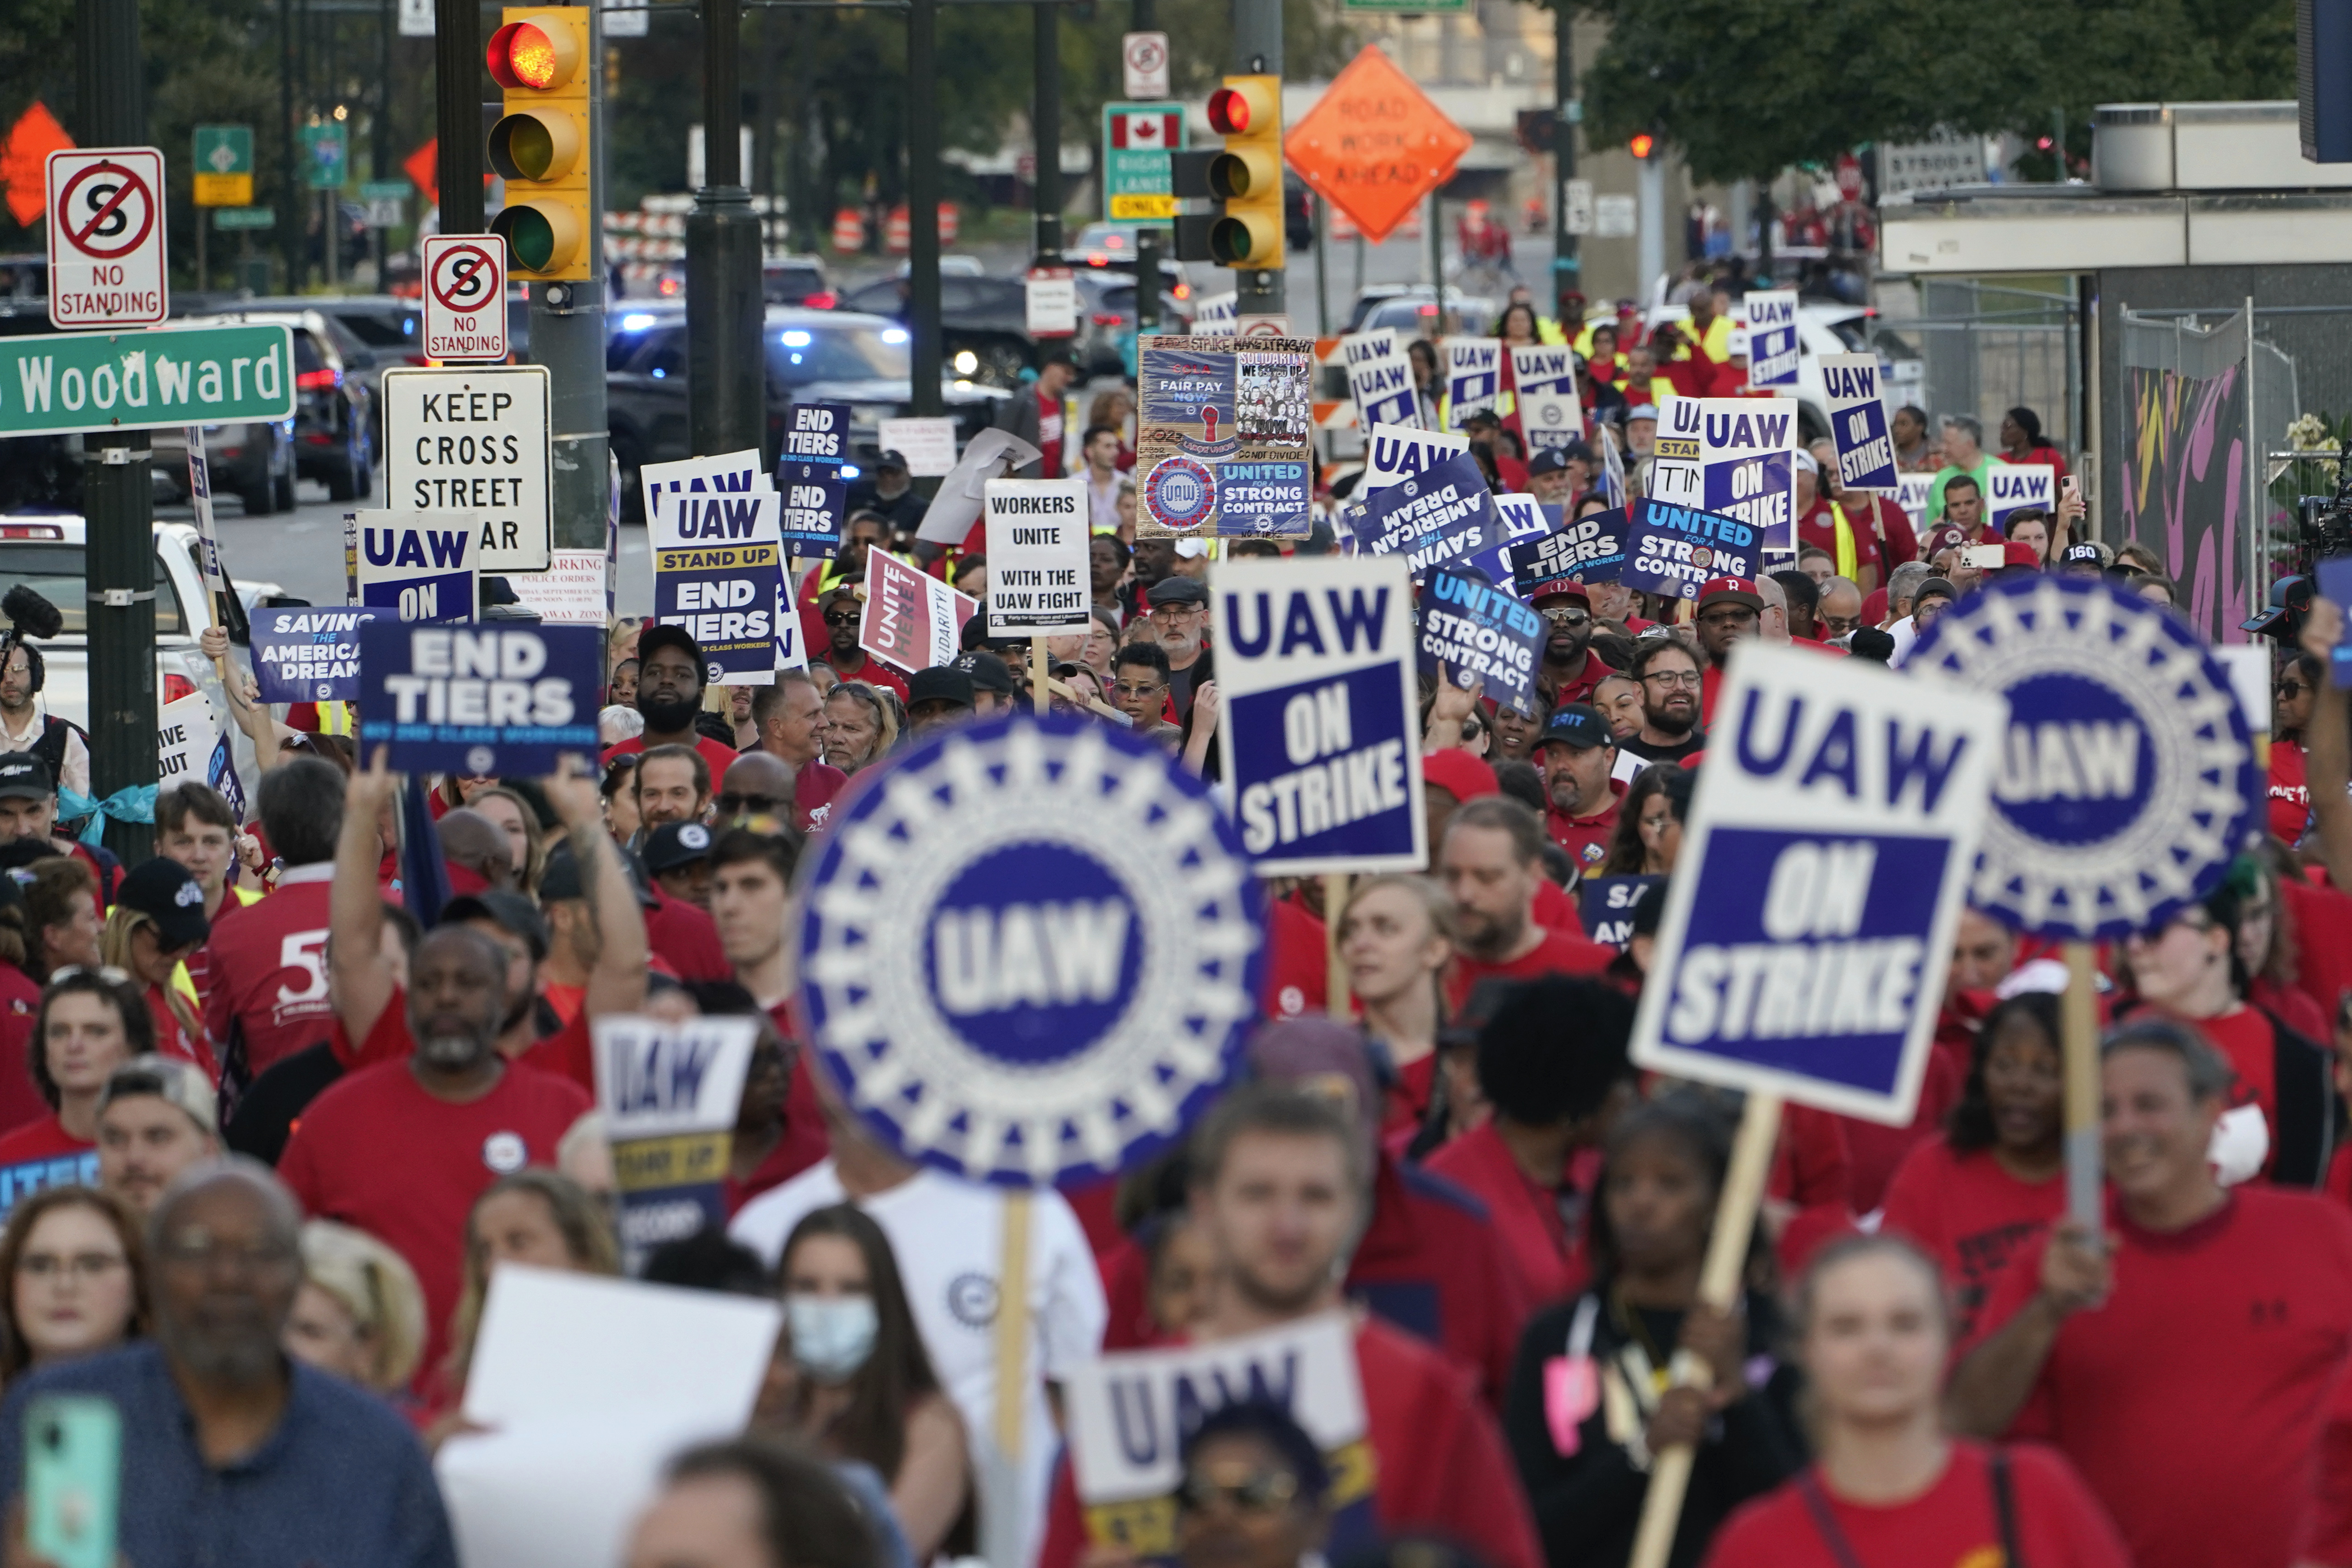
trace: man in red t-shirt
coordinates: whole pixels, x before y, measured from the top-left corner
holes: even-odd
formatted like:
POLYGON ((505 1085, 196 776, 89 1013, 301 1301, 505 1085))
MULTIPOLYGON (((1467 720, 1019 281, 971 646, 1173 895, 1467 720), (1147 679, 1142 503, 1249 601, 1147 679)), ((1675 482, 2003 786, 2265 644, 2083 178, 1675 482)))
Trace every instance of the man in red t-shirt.
POLYGON ((808 1053, 795 1046, 796 1030, 791 1010, 794 967, 786 945, 793 927, 789 915, 797 851, 791 840, 737 829, 721 835, 713 851, 710 911, 719 944, 737 980, 769 1016, 786 1045, 791 1076, 778 1137, 747 1170, 742 1149, 737 1150, 737 1176, 728 1186, 730 1210, 823 1160, 831 1150, 808 1053))
POLYGON ((1541 871, 1545 833, 1534 812, 1517 800, 1498 795, 1468 801, 1456 810, 1448 822, 1440 852, 1440 872, 1457 915, 1456 956, 1446 982, 1449 1008, 1458 1009, 1480 977, 1530 978, 1548 973, 1599 974, 1616 957, 1616 950, 1567 930, 1546 929, 1534 916, 1533 904, 1545 881, 1541 871))
POLYGON ((1618 753, 1611 726, 1595 707, 1581 702, 1566 705, 1554 711, 1542 734, 1537 754, 1544 770, 1548 809, 1544 823, 1553 841, 1564 850, 1583 875, 1598 873, 1614 834, 1626 786, 1612 777, 1618 753))
POLYGON ((2112 1192, 2104 1246, 2069 1221, 2003 1271, 1978 1322, 1991 1330, 1955 1372, 1948 1398, 1953 1423, 1966 1434, 2048 1439, 2063 1450, 2112 1513, 2140 1568, 2287 1568, 2312 1498, 2323 1422, 2352 1344, 2352 1216, 2326 1199, 2251 1182, 2223 1189, 2206 1154, 2232 1083, 2232 1071, 2191 1028, 2165 1019, 2125 1024, 2103 1046, 2104 1157, 2112 1192))
MULTIPOLYGON (((1265 1331, 1343 1308, 1340 1271, 1361 1227, 1370 1155, 1361 1126, 1320 1094, 1256 1084, 1228 1094, 1194 1134, 1191 1150, 1192 1213, 1217 1257, 1220 1288, 1197 1335, 1208 1343, 1265 1331)), ((1540 1568, 1543 1560, 1523 1491, 1493 1416, 1476 1401, 1460 1373, 1426 1346, 1374 1316, 1359 1320, 1354 1338, 1370 1450, 1370 1531, 1380 1536, 1432 1536, 1453 1542, 1490 1568, 1540 1568)), ((1084 1526, 1066 1457, 1057 1469, 1040 1568, 1075 1568, 1085 1547, 1084 1526)))
POLYGON ((859 641, 864 602, 859 587, 863 578, 852 576, 825 591, 819 603, 825 632, 824 661, 842 682, 857 682, 891 690, 904 702, 908 695, 905 678, 877 658, 866 653, 859 641))
POLYGON ((805 671, 779 671, 773 685, 756 689, 751 715, 758 732, 760 750, 782 761, 793 770, 791 818, 794 827, 803 832, 820 831, 828 819, 832 803, 847 784, 846 773, 821 760, 821 735, 824 708, 824 695, 805 671))
MULTIPOLYGON (((273 1064, 329 1037, 333 1022, 326 959, 331 888, 345 807, 344 775, 333 765, 317 758, 295 758, 265 772, 256 792, 256 807, 268 841, 284 864, 274 892, 254 904, 224 910, 208 940, 213 983, 205 1002, 205 1022, 227 1085, 237 1091, 273 1064)), ((372 814, 356 826, 373 844, 363 880, 369 898, 378 897, 374 871, 383 853, 380 815, 372 814)))
POLYGON ((1565 580, 1547 586, 1530 604, 1546 622, 1546 636, 1537 676, 1538 686, 1551 705, 1589 702, 1594 688, 1615 670, 1589 647, 1593 629, 1589 590, 1580 582, 1565 580))
POLYGON ((1707 662, 1702 681, 1700 723, 1712 725, 1715 703, 1723 683, 1725 666, 1738 641, 1760 635, 1765 600, 1756 582, 1745 578, 1718 578, 1703 584, 1696 603, 1697 637, 1707 662))
POLYGON ((701 733, 697 727, 705 690, 705 664, 698 643, 681 626, 656 624, 645 626, 639 640, 639 674, 635 706, 645 723, 644 732, 604 749, 602 759, 607 762, 617 756, 650 752, 664 747, 691 747, 703 758, 709 779, 718 779, 738 753, 735 747, 701 733))

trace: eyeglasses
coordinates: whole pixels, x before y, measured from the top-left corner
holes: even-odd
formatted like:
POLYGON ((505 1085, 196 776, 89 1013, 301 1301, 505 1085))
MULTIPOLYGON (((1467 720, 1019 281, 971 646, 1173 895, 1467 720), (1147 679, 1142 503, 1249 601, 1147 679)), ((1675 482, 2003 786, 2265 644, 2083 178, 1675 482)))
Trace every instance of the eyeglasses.
POLYGON ((1860 624, 1859 617, 1844 617, 1824 616, 1822 620, 1824 625, 1832 635, 1844 635, 1856 630, 1860 624))
POLYGON ((257 1272, 283 1266, 296 1259, 295 1249, 278 1242, 240 1243, 216 1240, 207 1232, 198 1227, 164 1239, 155 1249, 155 1256, 168 1264, 198 1269, 226 1264, 245 1271, 257 1272))
POLYGON ((128 1260, 121 1255, 98 1252, 85 1252, 68 1256, 43 1253, 23 1255, 17 1261, 17 1273, 34 1280, 45 1281, 62 1277, 79 1280, 97 1280, 116 1270, 128 1267, 128 1260))
POLYGON ((1538 612, 1547 619, 1557 624, 1573 629, 1591 624, 1591 616, 1585 612, 1565 607, 1554 607, 1538 612))
POLYGON ((124 985, 131 983, 132 977, 129 972, 121 968, 110 966, 86 967, 76 965, 68 965, 51 970, 47 982, 52 986, 62 980, 80 975, 90 975, 109 985, 124 985))
POLYGON ((1664 671, 1647 674, 1641 678, 1645 684, 1654 683, 1670 689, 1677 687, 1700 688, 1703 683, 1701 674, 1696 671, 1664 671))
POLYGON ((783 803, 779 797, 757 793, 721 792, 717 799, 718 809, 724 815, 733 817, 747 813, 775 812, 782 809, 783 803))
POLYGON ((1114 690, 1118 695, 1139 699, 1150 698, 1166 691, 1165 683, 1154 682, 1140 685, 1125 682, 1114 683, 1114 690))
POLYGON ((1200 1475, 1186 1475, 1178 1490, 1179 1506, 1186 1511, 1201 1512, 1220 1502, 1242 1513, 1265 1513, 1276 1511, 1292 1501, 1298 1493, 1298 1479, 1288 1473, 1277 1471, 1255 1471, 1236 1479, 1221 1480, 1200 1475))
POLYGON ((1757 619, 1759 612, 1747 606, 1739 606, 1729 609, 1711 611, 1700 615, 1698 619, 1702 624, 1716 627, 1745 624, 1757 619))

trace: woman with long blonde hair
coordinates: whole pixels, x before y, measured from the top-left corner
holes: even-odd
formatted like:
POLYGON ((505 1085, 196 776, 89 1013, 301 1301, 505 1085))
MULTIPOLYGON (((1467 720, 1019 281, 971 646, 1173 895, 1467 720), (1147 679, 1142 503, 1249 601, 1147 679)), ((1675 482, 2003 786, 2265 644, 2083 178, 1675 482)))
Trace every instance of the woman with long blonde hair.
POLYGON ((1454 927, 1452 904, 1435 881, 1419 874, 1393 873, 1367 877, 1355 884, 1339 917, 1337 946, 1368 1036, 1381 1043, 1396 1071, 1383 1121, 1385 1132, 1416 1127, 1428 1112, 1436 1090, 1438 1031, 1446 1016, 1442 979, 1452 955, 1454 927))

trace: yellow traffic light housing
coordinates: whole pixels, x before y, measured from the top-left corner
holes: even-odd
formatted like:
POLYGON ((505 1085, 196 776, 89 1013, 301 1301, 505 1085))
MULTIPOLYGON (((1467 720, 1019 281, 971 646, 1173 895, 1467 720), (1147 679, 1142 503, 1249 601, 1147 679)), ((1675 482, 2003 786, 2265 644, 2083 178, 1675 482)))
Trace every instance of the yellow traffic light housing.
POLYGON ((1208 100, 1207 114, 1212 129, 1225 139, 1223 149, 1208 162, 1207 182, 1216 214, 1209 229, 1209 260, 1235 269, 1269 270, 1283 267, 1285 229, 1280 79, 1273 76, 1228 77, 1208 100))
POLYGON ((591 219, 591 57, 585 8, 508 7, 486 50, 488 71, 502 89, 504 113, 488 134, 488 155, 492 169, 506 182, 506 204, 488 226, 506 240, 513 276, 539 279, 586 279, 596 275, 601 240, 591 219))

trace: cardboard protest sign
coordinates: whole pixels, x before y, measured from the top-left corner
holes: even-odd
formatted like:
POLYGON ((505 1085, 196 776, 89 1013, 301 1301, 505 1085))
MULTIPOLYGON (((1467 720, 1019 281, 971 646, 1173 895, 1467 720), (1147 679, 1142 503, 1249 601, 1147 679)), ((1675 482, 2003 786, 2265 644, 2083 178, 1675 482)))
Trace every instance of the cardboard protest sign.
POLYGON ((205 781, 219 737, 219 724, 209 697, 198 691, 163 705, 159 712, 158 758, 158 787, 164 789, 190 780, 205 781))
POLYGON ((1578 357, 1572 349, 1560 343, 1507 346, 1514 389, 1520 396, 1531 392, 1564 392, 1573 395, 1577 390, 1578 357))
POLYGON ((1498 588, 1475 576, 1439 568, 1431 573, 1420 607, 1421 631, 1419 646, 1423 667, 1441 668, 1454 684, 1465 684, 1474 675, 1484 680, 1486 694, 1517 708, 1528 707, 1547 633, 1545 621, 1505 587, 1498 588))
POLYGON ((1620 580, 1638 591, 1695 601, 1705 582, 1718 577, 1755 578, 1760 556, 1759 531, 1739 520, 1688 507, 1672 506, 1644 497, 1633 503, 1627 550, 1620 580))
POLYGON ((250 615, 251 653, 259 700, 267 704, 356 700, 360 695, 360 627, 384 616, 381 610, 363 608, 278 607, 256 609, 250 615))
POLYGON ((1821 362, 1828 400, 1832 433, 1836 447, 1841 479, 1847 488, 1884 493, 1896 492, 1899 482, 1887 412, 1880 386, 1881 363, 1874 352, 1822 357, 1821 362))
POLYGON ((702 653, 706 679, 710 683, 771 685, 776 665, 775 607, 781 588, 781 497, 772 490, 748 486, 741 490, 677 490, 659 494, 647 523, 654 573, 654 622, 682 626, 702 653))
POLYGON ((1517 414, 1530 456, 1542 450, 1568 447, 1583 437, 1584 431, 1580 403, 1573 392, 1535 392, 1517 393, 1517 414))
POLYGON ((1512 576, 1519 595, 1531 601, 1570 580, 1588 586, 1619 580, 1625 566, 1630 526, 1625 510, 1612 510, 1588 515, 1553 533, 1507 548, 1512 576))
POLYGON ((1560 507, 1539 504, 1532 496, 1522 494, 1496 495, 1495 502, 1504 525, 1500 541, 1493 549, 1470 558, 1465 564, 1465 569, 1483 572, 1488 580, 1509 588, 1514 574, 1509 552, 1517 547, 1549 536, 1560 528, 1562 514, 1560 507))
POLYGON ((1453 455, 1467 451, 1469 444, 1465 436, 1400 425, 1381 424, 1370 427, 1367 439, 1366 465, 1354 493, 1360 497, 1424 473, 1453 455))
POLYGON ((361 628, 362 672, 359 737, 362 756, 378 745, 390 746, 390 766, 395 772, 536 776, 551 774, 563 754, 596 757, 600 746, 596 725, 602 635, 596 629, 508 623, 476 626, 424 626, 378 620, 361 628))
POLYGON ((1444 344, 1447 397, 1445 426, 1448 431, 1461 432, 1472 413, 1493 409, 1501 392, 1502 344, 1496 339, 1448 338, 1444 344))
POLYGON ((1352 1327, 1346 1312, 1333 1311, 1244 1336, 1171 1348, 1112 1353, 1073 1368, 1063 1388, 1072 1474, 1092 1542, 1124 1546, 1141 1559, 1172 1556, 1181 1447, 1203 1419, 1235 1399, 1258 1399, 1284 1407, 1325 1456, 1335 1483, 1328 1503, 1333 1520, 1328 1549, 1339 1551, 1345 1541, 1379 1539, 1370 1511, 1374 1469, 1352 1327))
MULTIPOLYGON (((733 1134, 760 1026, 749 1018, 701 1017, 677 1025, 638 1016, 613 1016, 593 1020, 593 1057, 599 1110, 604 1113, 621 1202, 618 1229, 627 1272, 637 1272, 646 1255, 663 1244, 727 1221, 724 1192, 733 1134)), ((686 832, 710 831, 689 823, 686 832)))
POLYGON ((1579 913, 1590 939, 1623 948, 1629 943, 1633 912, 1645 898, 1652 896, 1666 879, 1658 875, 1612 875, 1582 878, 1577 885, 1579 913))
POLYGON ((899 670, 910 672, 950 662, 960 651, 960 634, 963 622, 978 611, 978 601, 894 556, 877 550, 869 552, 866 597, 860 622, 859 647, 899 670))
POLYGON ((1475 462, 1465 454, 1456 454, 1416 478, 1409 478, 1347 504, 1342 512, 1362 551, 1377 555, 1402 555, 1417 580, 1436 565, 1493 551, 1502 546, 1502 517, 1475 462))
POLYGON ((1927 508, 1933 492, 1934 474, 1904 472, 1897 475, 1896 500, 1898 505, 1906 512, 1916 532, 1925 532, 1927 508))
POLYGON ((751 447, 735 453, 641 465, 640 481, 644 495, 644 514, 649 524, 657 516, 663 497, 682 494, 747 493, 773 486, 762 470, 759 449, 751 447))
POLYGON ((470 512, 398 512, 378 510, 355 513, 359 552, 356 560, 358 603, 388 611, 404 622, 463 622, 474 619, 478 601, 478 516, 470 512))
POLYGON ((848 458, 852 408, 845 402, 822 402, 793 404, 786 417, 779 465, 819 464, 838 469, 848 458))
POLYGON ((1253 465, 1273 463, 1306 465, 1314 427, 1312 409, 1313 343, 1288 338, 1231 338, 1150 336, 1139 348, 1139 407, 1137 442, 1138 538, 1306 532, 1306 508, 1290 511, 1286 475, 1280 494, 1265 488, 1276 476, 1253 465), (1223 511, 1223 488, 1229 479, 1253 487, 1243 512, 1229 517, 1223 511))
POLYGON ((779 464, 780 542, 783 555, 789 558, 833 558, 840 552, 845 525, 847 485, 842 478, 839 465, 787 461, 779 464))
POLYGON ((1234 825, 1202 782, 1156 742, 1085 716, 1025 713, 919 734, 877 766, 884 776, 834 804, 826 833, 802 868, 798 935, 801 1015, 844 1103, 900 1155, 978 1182, 1046 1187, 1069 1175, 1108 1176, 1167 1146, 1222 1090, 1255 1009, 1264 965, 1260 895, 1234 825))
POLYGON ((2114 940, 2158 927, 2218 885, 2256 821, 2265 779, 2230 676, 2185 620, 2100 578, 2021 573, 1986 584, 1948 609, 1908 653, 1904 674, 1932 680, 1938 704, 1947 681, 2006 698, 2009 713, 1969 900, 2006 925, 2032 935, 2086 941, 2114 940))
POLYGON ((1085 633, 1091 624, 1090 545, 1087 482, 1081 476, 1048 480, 991 479, 986 485, 987 624, 991 638, 1085 633))
POLYGON ((1347 371, 1350 395, 1357 406, 1359 424, 1366 431, 1380 423, 1417 428, 1421 423, 1419 399, 1409 354, 1393 328, 1346 335, 1341 340, 1341 350, 1347 371))
POLYGON ((1657 500, 1737 518, 1757 529, 1764 552, 1793 553, 1797 548, 1794 509, 1794 457, 1798 434, 1795 400, 1780 398, 1694 399, 1670 395, 1661 409, 1649 494, 1657 500))
POLYGON ((1923 683, 1853 659, 1827 664, 1812 652, 1748 642, 1731 664, 1666 902, 1635 1024, 1632 1056, 1643 1068, 1701 1082, 1772 1092, 1822 1109, 1900 1126, 1911 1121, 1942 1000, 1953 938, 2002 744, 2007 706, 1997 697, 1944 681, 1923 683))
POLYGON ((2055 469, 2042 464, 2021 465, 1994 463, 1987 468, 1986 504, 1991 526, 2005 535, 2010 517, 2018 511, 2033 508, 2054 515, 2056 497, 2055 469))
POLYGON ((1418 868, 1426 862, 1412 587, 1405 560, 1392 557, 1218 562, 1212 570, 1219 683, 1223 706, 1218 736, 1224 780, 1233 796, 1244 849, 1261 875, 1418 868))
POLYGON ((929 416, 878 420, 877 439, 883 451, 898 451, 908 460, 909 476, 915 477, 944 477, 953 470, 958 461, 955 422, 951 417, 929 416))
POLYGON ((1796 290, 1750 290, 1743 298, 1748 337, 1748 384, 1752 388, 1795 387, 1800 379, 1799 296, 1796 290))

